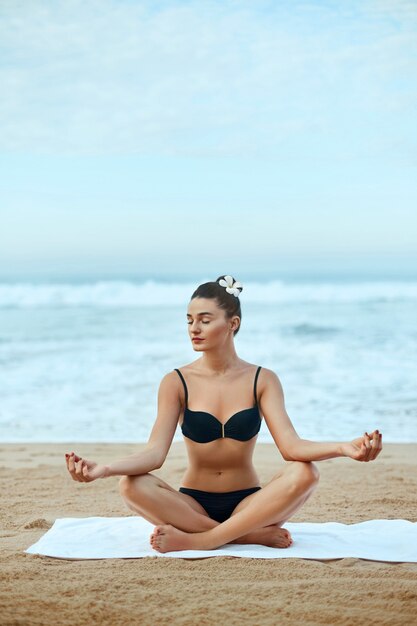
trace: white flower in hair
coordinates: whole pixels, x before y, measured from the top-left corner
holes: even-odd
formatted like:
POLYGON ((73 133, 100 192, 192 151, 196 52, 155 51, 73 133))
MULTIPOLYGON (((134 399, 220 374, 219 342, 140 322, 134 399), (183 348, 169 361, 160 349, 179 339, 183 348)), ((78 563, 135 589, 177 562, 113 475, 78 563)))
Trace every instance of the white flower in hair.
POLYGON ((239 296, 240 292, 239 288, 243 288, 242 284, 241 283, 237 281, 233 281, 233 277, 229 275, 227 275, 223 277, 225 278, 219 280, 219 285, 225 287, 227 292, 237 297, 239 296))

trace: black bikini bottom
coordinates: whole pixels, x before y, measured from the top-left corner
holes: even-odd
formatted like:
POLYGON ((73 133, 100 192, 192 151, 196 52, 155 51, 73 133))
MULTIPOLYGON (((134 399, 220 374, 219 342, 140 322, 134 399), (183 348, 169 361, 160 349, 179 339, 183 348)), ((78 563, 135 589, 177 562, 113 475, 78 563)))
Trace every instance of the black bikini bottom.
POLYGON ((209 492, 188 488, 180 487, 179 491, 191 496, 201 504, 211 518, 219 522, 222 522, 229 518, 231 514, 239 502, 247 496, 261 489, 261 486, 252 488, 227 492, 209 492))

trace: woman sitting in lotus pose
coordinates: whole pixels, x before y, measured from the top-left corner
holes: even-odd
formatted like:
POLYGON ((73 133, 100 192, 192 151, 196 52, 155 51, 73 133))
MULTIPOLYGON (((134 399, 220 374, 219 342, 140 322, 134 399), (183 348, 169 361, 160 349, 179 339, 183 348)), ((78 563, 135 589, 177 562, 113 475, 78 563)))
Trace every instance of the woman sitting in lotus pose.
POLYGON ((382 450, 382 434, 376 430, 371 434, 366 433, 350 442, 315 442, 299 438, 285 409, 283 390, 279 378, 272 370, 246 362, 237 356, 233 338, 239 330, 242 315, 239 297, 242 285, 230 276, 221 276, 214 282, 202 283, 192 295, 187 311, 188 331, 194 350, 202 354, 198 359, 168 373, 162 378, 158 393, 158 414, 145 450, 109 465, 98 465, 74 454, 66 455, 68 469, 73 479, 82 482, 115 475, 122 475, 120 482, 121 495, 129 508, 156 526, 149 540, 153 548, 161 553, 189 549, 210 550, 229 543, 262 544, 278 548, 288 548, 292 543, 291 534, 282 526, 304 503, 312 494, 319 480, 319 471, 313 462, 343 456, 365 462, 374 460, 382 450), (261 488, 252 460, 262 415, 278 449, 287 463, 261 488), (151 472, 162 466, 170 448, 179 420, 187 448, 189 463, 178 491, 151 472))

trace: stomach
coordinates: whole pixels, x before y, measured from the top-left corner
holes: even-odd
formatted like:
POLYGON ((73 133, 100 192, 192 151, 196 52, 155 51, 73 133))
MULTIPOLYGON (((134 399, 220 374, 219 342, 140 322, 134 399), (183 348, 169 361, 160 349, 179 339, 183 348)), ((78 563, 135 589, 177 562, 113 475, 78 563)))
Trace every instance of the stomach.
POLYGON ((203 444, 197 443, 185 437, 184 439, 186 444, 189 462, 189 466, 186 470, 181 481, 181 487, 212 492, 222 492, 235 491, 260 486, 258 476, 252 463, 252 456, 257 436, 246 442, 242 442, 227 438, 203 444))

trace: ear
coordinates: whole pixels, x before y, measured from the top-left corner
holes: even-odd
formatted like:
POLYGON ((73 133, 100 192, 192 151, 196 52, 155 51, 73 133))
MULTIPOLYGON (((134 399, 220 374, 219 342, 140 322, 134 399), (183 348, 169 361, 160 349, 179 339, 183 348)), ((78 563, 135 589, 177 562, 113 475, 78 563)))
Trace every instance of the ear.
POLYGON ((240 319, 238 316, 234 316, 232 319, 231 328, 232 331, 234 331, 238 329, 240 325, 240 319))

